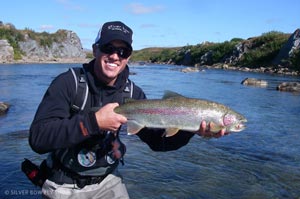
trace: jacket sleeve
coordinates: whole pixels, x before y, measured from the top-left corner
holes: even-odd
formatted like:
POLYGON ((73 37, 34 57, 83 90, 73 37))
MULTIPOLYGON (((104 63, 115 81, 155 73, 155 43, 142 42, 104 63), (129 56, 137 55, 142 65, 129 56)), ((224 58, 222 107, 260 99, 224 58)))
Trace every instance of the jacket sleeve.
MULTIPOLYGON (((167 151, 176 150, 187 144, 189 141, 195 134, 190 132, 184 131, 180 131, 176 134, 170 137, 167 137, 163 136, 165 129, 160 129, 144 128, 137 134, 140 139, 144 142, 154 151, 167 151)), ((133 98, 137 99, 146 99, 146 97, 143 91, 138 86, 135 90, 133 98)))
POLYGON ((94 113, 84 113, 71 115, 70 108, 71 101, 75 98, 75 81, 70 71, 60 75, 53 80, 46 92, 39 106, 30 128, 29 142, 32 149, 38 153, 46 153, 58 149, 71 147, 91 137, 92 136, 100 133, 99 129, 96 122, 94 113))
POLYGON ((190 132, 184 131, 180 131, 176 134, 170 137, 167 137, 163 136, 165 130, 163 129, 158 129, 144 128, 137 134, 142 141, 148 144, 149 147, 154 151, 167 151, 176 150, 187 144, 189 141, 195 134, 190 132))

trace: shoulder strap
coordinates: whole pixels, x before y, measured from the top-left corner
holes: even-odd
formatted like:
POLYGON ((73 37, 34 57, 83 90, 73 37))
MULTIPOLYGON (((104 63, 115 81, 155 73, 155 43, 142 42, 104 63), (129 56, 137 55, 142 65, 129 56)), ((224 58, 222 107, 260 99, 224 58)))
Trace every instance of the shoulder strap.
MULTIPOLYGON (((89 89, 88 84, 86 80, 86 76, 84 68, 80 68, 80 72, 79 77, 75 71, 78 68, 70 68, 74 78, 76 91, 76 95, 71 106, 71 110, 76 113, 80 111, 84 110, 87 100, 89 92, 89 89)), ((123 91, 123 102, 125 102, 125 99, 128 98, 132 98, 133 96, 133 91, 134 83, 130 80, 128 79, 127 78, 125 87, 123 91)))
POLYGON ((132 98, 133 96, 133 87, 134 85, 132 81, 128 79, 126 81, 125 89, 124 87, 123 94, 123 103, 124 103, 126 98, 132 98))
POLYGON ((72 105, 71 106, 71 110, 75 112, 78 112, 83 110, 86 104, 88 96, 89 90, 88 85, 86 80, 86 76, 84 68, 80 68, 80 72, 79 76, 75 73, 76 68, 70 68, 74 78, 76 89, 76 94, 72 105))

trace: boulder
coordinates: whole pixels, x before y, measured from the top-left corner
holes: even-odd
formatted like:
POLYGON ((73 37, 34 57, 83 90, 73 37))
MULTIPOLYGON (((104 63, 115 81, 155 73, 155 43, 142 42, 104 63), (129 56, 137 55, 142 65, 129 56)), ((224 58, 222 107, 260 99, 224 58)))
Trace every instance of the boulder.
POLYGON ((187 67, 183 69, 181 69, 181 72, 187 73, 192 72, 199 72, 199 69, 196 67, 187 67))
POLYGON ((300 92, 300 83, 298 82, 283 82, 279 84, 276 89, 280 91, 295 92, 300 92))
POLYGON ((256 38, 248 38, 250 39, 241 42, 237 44, 233 50, 232 54, 229 55, 229 57, 225 58, 224 61, 225 64, 229 64, 233 65, 238 63, 244 54, 250 51, 253 47, 253 40, 256 38))
POLYGON ((10 105, 4 102, 0 102, 0 115, 1 115, 5 114, 8 110, 10 106, 10 105))
POLYGON ((190 50, 187 50, 184 55, 183 60, 181 64, 184 65, 190 65, 191 63, 191 54, 190 50))
POLYGON ((268 85, 268 82, 264 80, 253 78, 245 78, 241 83, 241 84, 250 86, 265 87, 268 85))

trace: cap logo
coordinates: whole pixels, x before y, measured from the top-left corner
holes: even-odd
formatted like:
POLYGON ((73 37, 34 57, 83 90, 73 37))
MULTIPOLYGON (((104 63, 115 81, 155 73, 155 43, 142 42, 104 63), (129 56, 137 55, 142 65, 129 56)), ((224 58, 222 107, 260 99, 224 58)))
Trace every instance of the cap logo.
POLYGON ((116 31, 120 31, 124 33, 124 34, 128 34, 131 32, 123 26, 117 25, 110 25, 106 28, 108 28, 108 30, 116 31))
POLYGON ((111 22, 106 22, 99 31, 95 40, 95 43, 97 43, 101 46, 106 44, 112 41, 113 40, 121 40, 127 43, 130 48, 131 47, 132 41, 132 35, 133 33, 131 29, 121 22, 119 21, 115 21, 111 22))

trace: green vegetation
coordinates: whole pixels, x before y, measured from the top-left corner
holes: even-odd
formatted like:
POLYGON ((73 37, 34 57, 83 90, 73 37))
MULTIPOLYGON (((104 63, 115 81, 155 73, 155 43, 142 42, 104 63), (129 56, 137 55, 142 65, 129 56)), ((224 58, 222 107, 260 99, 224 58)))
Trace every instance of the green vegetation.
POLYGON ((30 39, 36 40, 39 44, 40 45, 44 47, 51 47, 54 42, 61 42, 65 40, 67 36, 67 32, 64 30, 59 30, 56 32, 52 34, 48 33, 44 31, 45 32, 38 33, 34 31, 27 28, 23 31, 23 34, 27 34, 30 39))
POLYGON ((270 65, 270 64, 275 58, 279 52, 281 48, 288 39, 289 35, 284 34, 279 32, 272 31, 267 33, 262 34, 262 36, 252 39, 252 47, 250 52, 244 54, 240 63, 238 64, 246 66, 251 68, 257 66, 265 66, 270 65))
POLYGON ((167 62, 169 58, 176 54, 176 51, 180 49, 181 48, 145 48, 145 49, 134 51, 132 55, 131 60, 136 61, 150 61, 154 63, 155 62, 167 62))
POLYGON ((142 61, 159 62, 159 63, 172 61, 171 62, 177 64, 182 64, 184 61, 185 54, 190 51, 190 61, 189 65, 193 65, 197 64, 201 62, 201 57, 207 53, 211 55, 211 60, 209 64, 220 62, 227 55, 231 54, 236 44, 243 40, 235 38, 228 42, 228 41, 221 43, 210 43, 208 42, 203 44, 199 44, 194 46, 190 46, 190 45, 179 48, 149 48, 134 52, 131 60, 136 61, 142 61))
POLYGON ((292 69, 299 71, 300 71, 300 50, 298 49, 293 56, 291 60, 291 63, 292 69))
POLYGON ((93 52, 88 51, 87 53, 86 51, 86 58, 89 59, 93 59, 94 57, 93 52))
POLYGON ((8 41, 13 48, 14 50, 14 59, 17 60, 22 58, 22 52, 20 48, 19 47, 18 42, 23 41, 24 41, 24 35, 16 29, 15 28, 13 25, 9 25, 7 26, 0 26, 0 39, 3 39, 8 40, 8 41))
POLYGON ((24 30, 17 30, 12 24, 8 24, 4 25, 1 21, 0 23, 0 39, 4 39, 8 41, 13 48, 14 50, 14 59, 17 60, 22 58, 23 53, 20 48, 19 46, 19 42, 21 42, 25 40, 25 35, 26 35, 31 39, 36 40, 40 46, 47 47, 51 47, 54 41, 55 42, 61 42, 65 40, 67 36, 67 32, 64 30, 59 30, 55 33, 51 34, 46 32, 38 33, 33 31, 28 28, 24 30))
MULTIPOLYGON (((237 62, 230 63, 233 65, 254 68, 264 66, 272 66, 272 62, 278 54, 281 48, 287 41, 290 35, 275 31, 270 31, 272 32, 265 33, 260 36, 244 40, 240 38, 234 38, 230 41, 226 41, 221 43, 213 43, 207 42, 193 46, 189 45, 178 48, 150 48, 134 51, 131 61, 143 61, 159 63, 169 63, 191 65, 191 66, 204 64, 207 65, 211 65, 219 63, 224 63, 236 50, 237 45, 240 45, 240 47, 248 49, 237 62), (187 58, 186 54, 189 54, 189 60, 186 64, 185 59, 187 58), (202 60, 204 56, 206 59, 202 60)), ((300 70, 299 50, 291 60, 285 60, 286 65, 294 69, 300 70)))
POLYGON ((192 47, 190 48, 192 61, 191 59, 192 65, 198 64, 202 60, 200 60, 202 56, 208 53, 210 57, 210 61, 205 64, 211 65, 215 63, 223 62, 224 58, 230 55, 233 51, 235 47, 242 39, 238 39, 236 38, 229 41, 231 42, 226 41, 222 43, 206 43, 192 47))

